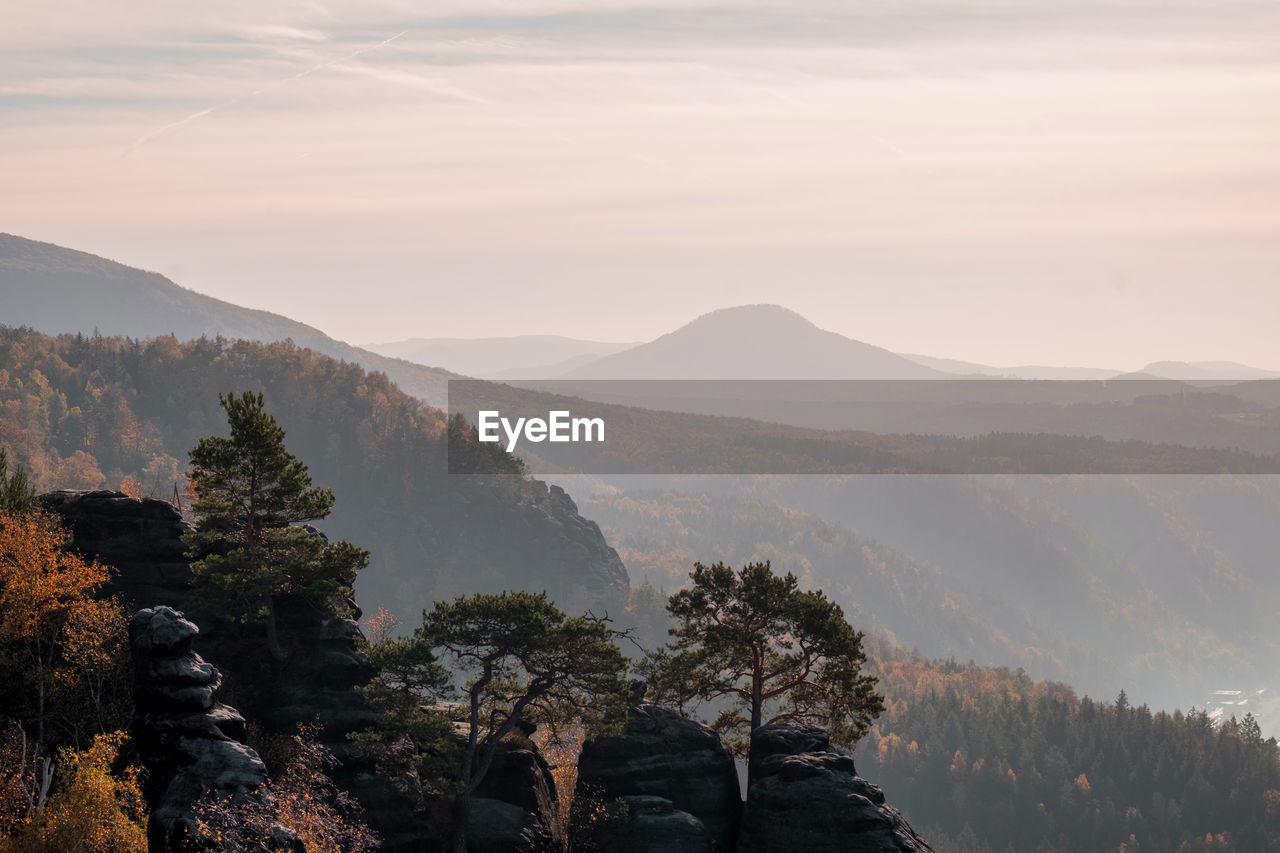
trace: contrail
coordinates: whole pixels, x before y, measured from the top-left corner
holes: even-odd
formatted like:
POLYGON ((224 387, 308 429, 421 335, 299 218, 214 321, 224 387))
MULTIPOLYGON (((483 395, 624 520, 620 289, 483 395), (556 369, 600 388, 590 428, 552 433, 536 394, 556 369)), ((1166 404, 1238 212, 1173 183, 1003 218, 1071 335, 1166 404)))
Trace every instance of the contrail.
POLYGON ((363 54, 383 47, 406 35, 408 31, 404 30, 378 43, 360 48, 347 54, 319 63, 275 82, 255 90, 244 96, 240 96, 201 110, 155 130, 140 137, 121 154, 121 158, 126 157, 144 145, 169 132, 206 116, 218 110, 226 109, 246 100, 276 89, 293 81, 329 67, 355 58, 363 54))

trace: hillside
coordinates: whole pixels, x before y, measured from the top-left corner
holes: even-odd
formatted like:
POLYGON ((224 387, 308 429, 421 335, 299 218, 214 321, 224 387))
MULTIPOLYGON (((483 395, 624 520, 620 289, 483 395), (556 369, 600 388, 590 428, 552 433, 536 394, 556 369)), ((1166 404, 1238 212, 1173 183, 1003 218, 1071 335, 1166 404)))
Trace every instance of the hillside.
MULTIPOLYGON (((1274 570, 1280 551, 1280 486, 1274 476, 1016 476, 840 476, 708 477, 645 477, 645 487, 665 492, 632 491, 634 478, 601 477, 584 505, 624 556, 635 580, 663 584, 680 564, 730 553, 735 561, 764 557, 828 590, 861 619, 927 654, 994 665, 1020 665, 1034 677, 1064 681, 1090 695, 1113 696, 1121 689, 1156 708, 1205 707, 1212 690, 1280 688, 1280 589, 1274 570)), ((1280 730, 1275 707, 1256 711, 1269 732, 1280 730)))
POLYGON ((633 347, 636 343, 619 343, 577 339, 553 335, 523 335, 523 336, 468 339, 448 338, 415 338, 395 342, 365 345, 364 350, 421 364, 443 367, 455 373, 483 378, 552 378, 562 375, 578 365, 592 362, 600 357, 633 347))
POLYGON ((76 250, 0 233, 0 321, 10 326, 29 326, 46 334, 97 333, 142 339, 171 334, 182 341, 204 336, 267 342, 290 340, 300 346, 386 374, 405 392, 438 405, 443 402, 446 381, 454 376, 446 371, 370 352, 330 338, 321 331, 278 314, 242 307, 183 288, 158 273, 147 272, 76 250))
POLYGON ((933 369, 962 376, 977 376, 1042 380, 1105 380, 1119 375, 1123 371, 1101 368, 1085 368, 1039 365, 1019 365, 1007 367, 996 367, 974 362, 916 354, 902 353, 904 357, 933 369))
POLYGON ((1202 712, 1159 712, 1119 694, 1102 702, 1079 697, 1064 684, 1033 681, 1022 672, 931 660, 883 648, 874 652, 887 710, 854 754, 861 772, 877 780, 939 853, 1001 853, 1005 851, 1140 851, 1257 853, 1280 848, 1280 759, 1274 738, 1266 740, 1251 717, 1244 713, 1216 728, 1202 712))
POLYGON ((1142 369, 1143 373, 1164 378, 1184 380, 1242 380, 1275 379, 1280 378, 1280 372, 1262 369, 1234 362, 1214 361, 1202 362, 1160 361, 1148 364, 1142 369))
MULTIPOLYGON (((860 534, 807 512, 726 495, 637 490, 581 498, 582 509, 596 519, 627 564, 632 581, 669 593, 683 585, 694 562, 726 562, 736 566, 767 559, 779 573, 793 572, 805 588, 821 588, 842 607, 852 623, 872 635, 934 655, 964 653, 976 659, 1045 668, 1026 641, 1037 634, 1032 623, 997 627, 979 605, 985 603, 977 585, 969 587, 932 564, 921 563, 860 534)), ((667 641, 661 630, 647 639, 656 644, 667 641)), ((1038 645, 1049 646, 1049 638, 1043 638, 1038 645)))
POLYGON ((243 390, 263 390, 269 410, 287 431, 287 447, 310 466, 315 483, 335 489, 338 500, 333 515, 317 526, 369 549, 375 556, 356 584, 361 606, 370 611, 386 606, 407 622, 439 598, 467 592, 513 588, 546 589, 563 602, 596 602, 624 596, 628 581, 622 562, 564 492, 527 478, 518 462, 490 446, 473 446, 468 433, 450 427, 442 412, 413 400, 384 376, 289 343, 266 344, 202 339, 181 344, 169 336, 146 341, 65 335, 58 338, 0 327, 0 443, 30 472, 38 490, 116 488, 168 498, 182 489, 188 449, 202 436, 227 432, 217 394, 243 390), (446 454, 470 471, 486 477, 445 474, 446 454))
MULTIPOLYGON (((535 471, 596 474, 1077 473, 1280 473, 1280 409, 1228 395, 1187 393, 1140 396, 1147 383, 1123 383, 1114 398, 1074 404, 1024 403, 1022 383, 864 383, 919 389, 926 395, 956 389, 964 393, 958 398, 946 393, 937 401, 877 402, 800 400, 787 383, 751 383, 605 382, 496 383, 468 380, 450 385, 450 411, 476 423, 479 410, 498 410, 506 417, 543 417, 554 408, 603 418, 608 426, 606 442, 519 444, 517 451, 535 471), (876 428, 829 428, 825 424, 850 419, 876 424, 876 428), (964 394, 989 392, 990 399, 964 400, 964 394), (825 426, 794 425, 813 419, 825 426)), ((1085 391, 1113 393, 1099 383, 1089 383, 1085 391)), ((839 395, 847 384, 831 383, 839 395)))
POLYGON ((776 305, 750 305, 713 311, 653 341, 591 362, 566 373, 568 378, 587 379, 907 379, 941 378, 944 374, 881 348, 820 329, 798 314, 776 305))

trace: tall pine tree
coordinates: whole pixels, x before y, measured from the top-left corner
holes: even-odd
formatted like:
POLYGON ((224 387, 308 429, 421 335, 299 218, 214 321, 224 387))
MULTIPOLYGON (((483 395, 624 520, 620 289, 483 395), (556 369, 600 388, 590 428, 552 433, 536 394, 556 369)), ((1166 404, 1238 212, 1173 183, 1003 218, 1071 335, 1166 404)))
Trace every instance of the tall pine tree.
POLYGON ((279 666, 289 658, 277 631, 277 602, 283 596, 300 596, 324 610, 349 595, 357 571, 368 564, 368 553, 343 540, 332 544, 311 530, 296 525, 328 516, 335 500, 332 490, 313 486, 305 464, 284 448, 285 432, 266 410, 262 393, 247 392, 218 397, 228 417, 230 437, 213 436, 200 439, 189 454, 192 468, 189 476, 201 522, 187 540, 190 555, 198 558, 192 565, 195 602, 240 624, 262 624, 272 659, 279 666))

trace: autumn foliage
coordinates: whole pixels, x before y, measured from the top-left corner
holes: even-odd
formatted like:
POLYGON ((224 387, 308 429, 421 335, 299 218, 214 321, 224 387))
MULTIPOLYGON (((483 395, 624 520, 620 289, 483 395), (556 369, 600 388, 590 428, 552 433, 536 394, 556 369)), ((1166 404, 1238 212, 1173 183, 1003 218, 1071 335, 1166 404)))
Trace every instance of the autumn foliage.
POLYGON ((0 514, 0 699, 8 714, 25 726, 40 752, 55 744, 85 745, 93 736, 122 726, 128 717, 122 682, 127 666, 126 618, 118 601, 96 597, 110 570, 63 549, 67 537, 55 519, 42 513, 19 515, 0 514))
POLYGON ((0 512, 0 704, 8 717, 0 734, 0 853, 52 850, 117 853, 145 850, 145 810, 135 768, 117 768, 124 735, 119 729, 127 718, 125 617, 117 601, 97 598, 110 570, 63 549, 67 537, 54 518, 44 514, 0 512))
POLYGON ((378 847, 378 838, 361 821, 359 805, 331 781, 328 773, 337 763, 331 752, 317 741, 318 728, 299 725, 298 733, 273 747, 273 762, 282 765, 268 790, 260 797, 234 800, 212 794, 197 805, 198 835, 220 849, 251 853, 279 850, 275 838, 284 830, 295 834, 308 851, 326 851, 330 853, 366 853, 378 847))

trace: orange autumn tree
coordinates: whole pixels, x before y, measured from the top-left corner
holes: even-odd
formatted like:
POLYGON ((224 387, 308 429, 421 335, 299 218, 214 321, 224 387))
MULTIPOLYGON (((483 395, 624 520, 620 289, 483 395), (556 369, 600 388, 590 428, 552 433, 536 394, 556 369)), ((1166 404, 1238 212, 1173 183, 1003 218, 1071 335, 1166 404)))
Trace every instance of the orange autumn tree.
POLYGON ((56 745, 86 746, 91 738, 123 723, 124 710, 119 705, 119 687, 127 665, 126 618, 118 601, 96 598, 110 570, 63 549, 67 537, 55 518, 43 513, 13 514, 0 512, 0 707, 29 733, 35 754, 48 756, 56 745))
POLYGON ((123 737, 121 729, 128 716, 126 617, 119 603, 98 597, 110 570, 63 549, 68 537, 53 516, 38 512, 18 512, 0 507, 0 706, 4 733, 0 740, 0 853, 70 849, 106 853, 146 850, 136 772, 111 775, 123 737))

